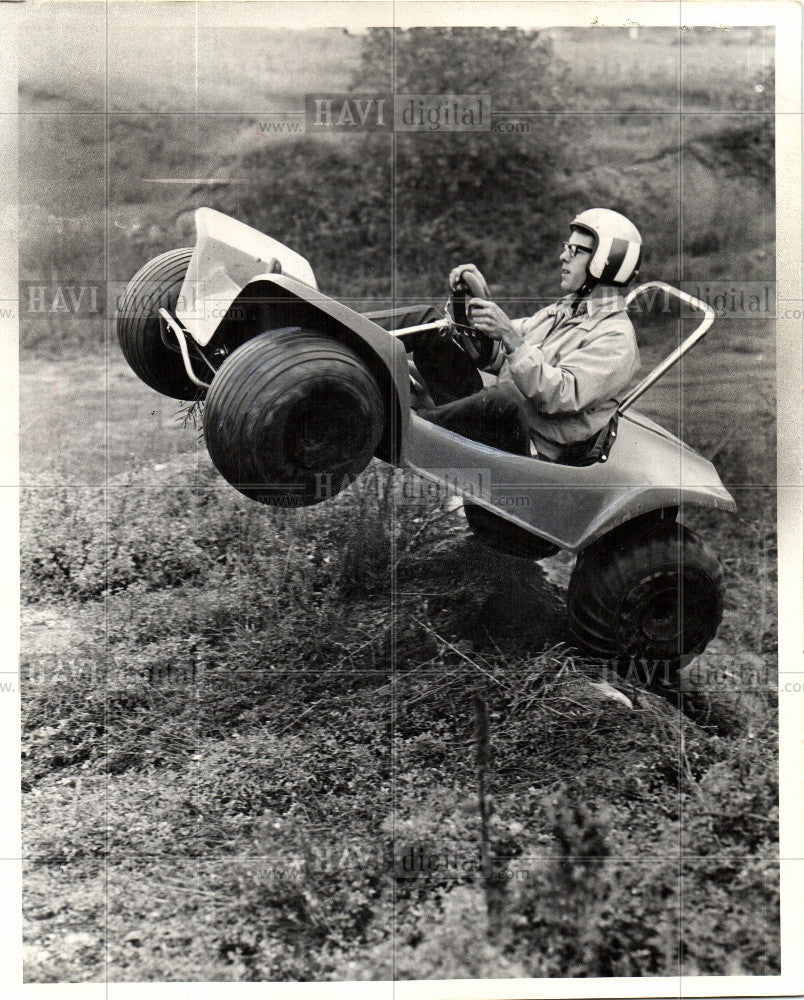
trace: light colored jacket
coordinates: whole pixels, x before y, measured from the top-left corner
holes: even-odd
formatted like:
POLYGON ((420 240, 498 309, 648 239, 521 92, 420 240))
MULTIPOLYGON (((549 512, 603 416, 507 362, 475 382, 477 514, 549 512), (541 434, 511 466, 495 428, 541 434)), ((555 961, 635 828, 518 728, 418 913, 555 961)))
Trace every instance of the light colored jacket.
POLYGON ((498 373, 499 383, 512 383, 525 398, 531 436, 539 452, 549 458, 559 458, 561 446, 586 440, 606 425, 616 410, 619 400, 641 365, 634 328, 627 314, 623 297, 616 295, 583 299, 573 315, 574 296, 570 295, 528 317, 512 321, 515 329, 525 340, 516 350, 506 355, 500 343, 487 370, 498 373))

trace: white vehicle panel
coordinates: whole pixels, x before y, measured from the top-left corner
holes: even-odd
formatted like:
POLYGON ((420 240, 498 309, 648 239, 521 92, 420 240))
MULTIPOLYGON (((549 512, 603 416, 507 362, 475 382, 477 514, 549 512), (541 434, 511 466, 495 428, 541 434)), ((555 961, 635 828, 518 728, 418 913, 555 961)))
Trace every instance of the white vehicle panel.
POLYGON ((209 208, 199 208, 195 214, 197 233, 196 243, 178 300, 175 316, 201 347, 209 342, 228 309, 246 285, 256 278, 271 273, 273 261, 278 261, 282 272, 316 289, 317 285, 312 268, 306 259, 280 242, 224 214, 209 208))

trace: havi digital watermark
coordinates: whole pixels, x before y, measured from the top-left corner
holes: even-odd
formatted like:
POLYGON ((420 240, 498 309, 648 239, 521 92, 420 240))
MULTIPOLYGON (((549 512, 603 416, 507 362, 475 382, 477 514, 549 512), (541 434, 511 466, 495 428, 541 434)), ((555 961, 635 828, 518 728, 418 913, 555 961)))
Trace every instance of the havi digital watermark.
POLYGON ((461 95, 454 94, 328 93, 307 93, 305 97, 305 130, 309 132, 364 132, 368 131, 421 132, 439 132, 492 131, 491 98, 489 94, 461 95))

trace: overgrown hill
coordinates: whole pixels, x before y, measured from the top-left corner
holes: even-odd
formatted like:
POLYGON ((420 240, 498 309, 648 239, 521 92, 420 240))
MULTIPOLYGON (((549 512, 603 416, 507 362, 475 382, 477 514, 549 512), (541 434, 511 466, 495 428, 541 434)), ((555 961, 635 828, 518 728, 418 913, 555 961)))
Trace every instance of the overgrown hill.
MULTIPOLYGON (((769 554, 770 534, 738 519, 716 541, 728 571, 729 605, 721 637, 701 662, 680 710, 661 697, 619 683, 615 699, 604 667, 566 647, 561 559, 550 568, 493 554, 468 537, 459 511, 401 493, 383 467, 372 467, 349 493, 328 504, 295 512, 262 510, 221 485, 210 468, 193 457, 114 477, 106 490, 37 488, 26 502, 23 642, 26 907, 29 979, 40 981, 114 979, 232 980, 608 975, 771 973, 778 969, 778 871, 773 840, 776 820, 774 701, 751 628, 762 586, 754 571, 758 544, 769 554), (489 745, 483 770, 496 875, 482 874, 476 767, 478 698, 488 713, 489 745), (761 688, 736 692, 727 677, 753 671, 761 688), (488 939, 485 914, 490 891, 502 902, 488 939), (680 919, 697 933, 680 941, 674 929, 680 919)), ((769 656, 775 639, 771 620, 761 643, 769 656)))

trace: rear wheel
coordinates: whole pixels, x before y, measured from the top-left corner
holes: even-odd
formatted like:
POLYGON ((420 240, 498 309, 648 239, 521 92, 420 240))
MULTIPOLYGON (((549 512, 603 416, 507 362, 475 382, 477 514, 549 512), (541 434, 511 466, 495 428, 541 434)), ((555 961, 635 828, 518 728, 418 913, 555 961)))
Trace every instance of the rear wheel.
POLYGON ((464 512, 468 523, 475 537, 483 544, 509 555, 535 560, 543 559, 555 554, 560 550, 557 546, 508 521, 503 517, 476 504, 464 502, 464 512))
POLYGON ((370 462, 384 430, 384 405, 375 380, 355 353, 339 342, 315 332, 296 328, 265 332, 238 348, 221 366, 208 393, 204 414, 204 433, 210 456, 223 477, 246 496, 268 505, 294 507, 318 503, 336 494, 357 477, 370 462))
POLYGON ((722 574, 716 558, 700 539, 682 525, 658 521, 639 522, 639 528, 623 529, 584 550, 579 557, 568 590, 568 609, 571 628, 579 645, 594 655, 614 661, 619 670, 633 672, 638 680, 664 679, 672 682, 679 668, 705 649, 716 633, 723 614, 722 574))
MULTIPOLYGON (((123 355, 135 374, 151 388, 162 394, 176 399, 193 400, 203 397, 204 390, 193 383, 187 374, 177 344, 174 348, 166 346, 163 331, 169 339, 174 335, 164 330, 165 324, 159 314, 159 308, 165 308, 173 314, 177 305, 179 294, 193 251, 191 247, 168 251, 155 258, 141 268, 128 283, 118 310, 116 320, 118 336, 123 355)), ((207 381, 210 373, 197 358, 193 363, 193 370, 201 380, 207 381)))

